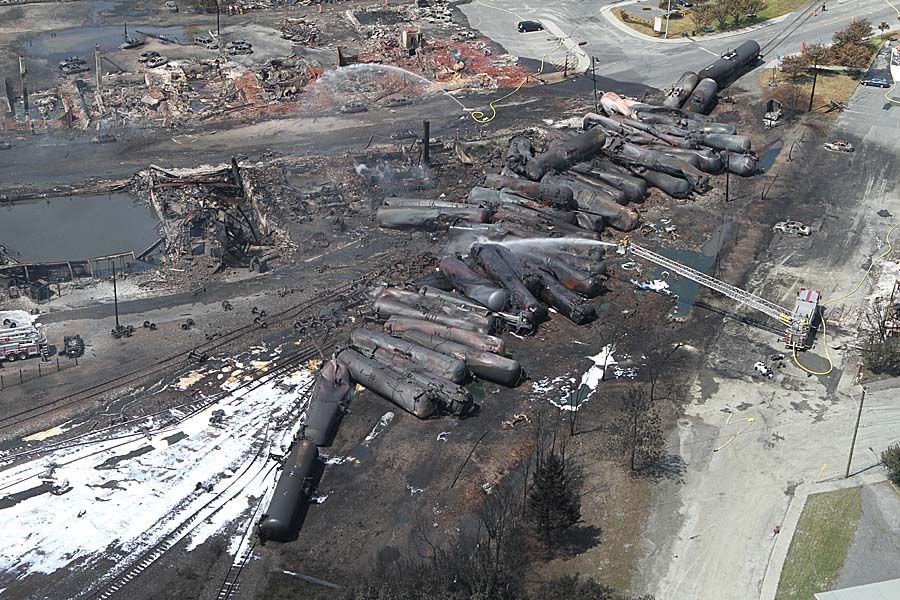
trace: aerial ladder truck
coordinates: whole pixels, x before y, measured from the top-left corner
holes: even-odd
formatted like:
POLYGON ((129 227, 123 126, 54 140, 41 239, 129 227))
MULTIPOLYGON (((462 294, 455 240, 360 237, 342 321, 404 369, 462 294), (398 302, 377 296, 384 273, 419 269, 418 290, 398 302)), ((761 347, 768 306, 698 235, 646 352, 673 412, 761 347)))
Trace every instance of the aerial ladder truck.
POLYGON ((813 346, 815 332, 814 328, 820 315, 820 295, 818 291, 802 288, 798 293, 794 309, 789 310, 754 294, 721 281, 685 265, 635 244, 625 237, 618 244, 617 254, 624 255, 630 254, 660 266, 671 272, 686 278, 726 296, 737 302, 759 311, 780 322, 785 328, 783 338, 786 348, 799 351, 806 350, 813 346))

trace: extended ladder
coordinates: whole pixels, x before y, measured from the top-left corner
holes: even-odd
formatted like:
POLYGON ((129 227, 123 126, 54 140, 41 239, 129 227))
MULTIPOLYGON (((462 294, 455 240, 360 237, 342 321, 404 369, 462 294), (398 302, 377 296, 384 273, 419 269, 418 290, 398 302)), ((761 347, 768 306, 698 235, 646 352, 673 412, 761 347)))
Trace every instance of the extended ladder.
POLYGON ((636 256, 642 258, 718 292, 742 304, 759 311, 781 322, 791 330, 794 325, 794 319, 791 311, 749 292, 726 283, 666 257, 634 244, 626 238, 620 243, 618 253, 623 254, 629 251, 636 256))

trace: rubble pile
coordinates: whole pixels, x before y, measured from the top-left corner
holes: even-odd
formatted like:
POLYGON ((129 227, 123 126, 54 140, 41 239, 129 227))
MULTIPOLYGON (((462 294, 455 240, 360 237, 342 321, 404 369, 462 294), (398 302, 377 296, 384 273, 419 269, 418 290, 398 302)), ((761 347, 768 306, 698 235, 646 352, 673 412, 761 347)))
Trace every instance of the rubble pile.
POLYGON ((176 173, 153 165, 139 178, 160 221, 165 242, 165 259, 169 264, 182 266, 195 262, 210 265, 217 270, 228 267, 247 267, 264 271, 267 262, 278 255, 273 251, 267 230, 246 198, 239 168, 235 163, 230 168, 176 173))
POLYGON ((288 17, 284 19, 280 24, 280 28, 283 38, 295 43, 308 47, 314 47, 318 45, 319 37, 319 30, 316 23, 309 21, 303 17, 297 18, 288 17))
POLYGON ((436 2, 423 8, 412 5, 392 7, 376 7, 347 12, 347 18, 353 26, 365 39, 364 47, 358 57, 359 62, 391 64, 423 76, 440 84, 443 89, 471 88, 494 89, 499 86, 519 84, 528 77, 528 71, 519 65, 517 57, 508 54, 494 55, 491 44, 477 39, 474 33, 453 23, 449 2, 436 2), (449 40, 445 28, 456 28, 449 40), (409 23, 421 23, 426 29, 411 27, 409 23))

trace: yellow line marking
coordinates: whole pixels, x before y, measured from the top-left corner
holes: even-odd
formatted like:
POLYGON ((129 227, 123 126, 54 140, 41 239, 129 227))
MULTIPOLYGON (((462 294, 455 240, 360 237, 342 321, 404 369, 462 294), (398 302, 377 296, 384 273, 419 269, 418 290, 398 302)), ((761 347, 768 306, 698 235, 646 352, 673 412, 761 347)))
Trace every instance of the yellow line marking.
POLYGON ((819 473, 816 479, 816 482, 820 481, 826 470, 829 465, 827 464, 829 463, 825 463, 819 473))

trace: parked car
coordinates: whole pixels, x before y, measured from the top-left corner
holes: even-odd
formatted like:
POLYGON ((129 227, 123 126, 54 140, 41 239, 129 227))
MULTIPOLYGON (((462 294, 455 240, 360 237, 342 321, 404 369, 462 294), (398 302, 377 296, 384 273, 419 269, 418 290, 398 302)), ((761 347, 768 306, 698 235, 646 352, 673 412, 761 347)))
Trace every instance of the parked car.
POLYGON ((99 144, 112 143, 117 141, 117 138, 113 135, 108 133, 105 133, 95 136, 91 139, 91 143, 99 144))
POLYGON ((176 12, 176 14, 179 10, 178 5, 173 1, 166 1, 165 4, 165 8, 171 12, 176 12))
POLYGON ((142 52, 139 56, 138 61, 144 63, 153 58, 160 56, 159 52, 151 50, 142 52))
POLYGON ((682 7, 685 8, 689 8, 693 7, 693 3, 689 1, 685 0, 678 0, 677 4, 682 7))
POLYGON ((520 33, 543 31, 545 27, 540 23, 535 21, 525 20, 527 21, 522 21, 517 24, 517 28, 520 33))
POLYGON ((354 102, 343 105, 338 111, 345 114, 351 114, 364 112, 368 110, 367 106, 360 102, 354 102))
POLYGON ((119 47, 120 49, 125 50, 134 49, 145 45, 145 41, 142 39, 127 37, 126 36, 126 40, 119 47))
POLYGON ((803 236, 807 236, 811 235, 811 231, 810 227, 796 221, 783 221, 775 224, 773 230, 777 232, 789 233, 794 235, 803 236))
POLYGON ((886 78, 882 77, 866 77, 860 81, 860 84, 866 86, 871 86, 885 88, 889 88, 892 84, 886 78))
POLYGON ((157 56, 149 58, 144 64, 149 68, 155 68, 163 66, 169 62, 167 58, 158 54, 157 56))
POLYGON ((411 105, 414 102, 411 98, 404 96, 389 99, 385 102, 385 106, 389 108, 395 107, 399 107, 411 105))
POLYGON ((199 36, 194 38, 195 44, 210 50, 218 49, 218 45, 216 41, 211 37, 207 36, 199 36))
POLYGON ((8 142, 4 141, 0 141, 0 151, 4 150, 8 150, 12 148, 11 144, 8 142))
POLYGON ((847 153, 851 153, 855 151, 855 149, 852 144, 846 141, 842 140, 834 140, 834 141, 825 143, 824 145, 825 149, 835 152, 847 153))

